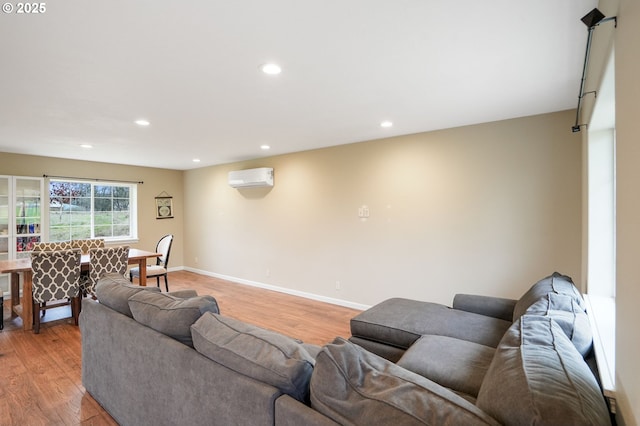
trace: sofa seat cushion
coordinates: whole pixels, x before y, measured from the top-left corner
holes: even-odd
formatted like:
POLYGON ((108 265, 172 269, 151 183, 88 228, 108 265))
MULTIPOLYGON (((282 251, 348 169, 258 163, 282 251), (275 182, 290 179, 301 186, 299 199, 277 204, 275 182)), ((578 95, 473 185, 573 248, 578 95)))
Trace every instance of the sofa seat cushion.
POLYGON ((421 376, 396 365, 341 338, 337 338, 333 344, 326 345, 318 355, 311 381, 311 407, 340 424, 347 425, 362 424, 379 425, 496 425, 496 421, 471 403, 447 389, 421 376))
POLYGON ((423 335, 440 335, 452 337, 477 343, 492 347, 496 347, 505 332, 512 323, 505 320, 453 309, 444 305, 401 298, 393 298, 384 301, 357 315, 350 321, 351 332, 354 337, 370 340, 404 349, 408 348, 419 338, 423 335))
POLYGON ((219 313, 219 309, 215 298, 209 295, 186 298, 181 298, 164 293, 155 293, 141 292, 136 294, 129 299, 129 305, 134 319, 140 323, 177 340, 193 348, 190 326, 205 312, 212 312, 219 313))
POLYGON ((156 287, 150 287, 133 285, 121 275, 116 273, 105 274, 105 275, 97 281, 95 290, 96 296, 100 303, 114 310, 131 318, 133 317, 128 301, 130 297, 142 291, 155 293, 159 293, 160 289, 156 287))
POLYGON ((544 278, 536 283, 519 299, 515 305, 513 313, 513 321, 515 321, 523 315, 524 315, 529 307, 542 298, 546 297, 550 293, 566 296, 572 298, 576 305, 585 310, 585 303, 580 292, 575 286, 570 277, 555 272, 551 275, 544 278))
POLYGON ((426 335, 416 341, 405 353, 397 364, 402 367, 414 372, 452 390, 477 397, 482 382, 495 353, 495 348, 446 336, 426 335))
POLYGON ((549 316, 555 320, 583 357, 587 356, 592 348, 593 338, 591 327, 587 313, 576 302, 574 298, 564 295, 554 293, 550 293, 545 297, 541 298, 527 309, 526 315, 534 315, 549 316))
POLYGON ((491 415, 505 425, 610 425, 610 420, 604 398, 595 377, 582 357, 557 323, 550 317, 525 315, 513 324, 500 343, 480 389, 477 400, 477 406, 491 415))
POLYGON ((309 402, 309 382, 316 361, 309 351, 317 352, 317 349, 311 349, 301 342, 290 337, 227 317, 206 312, 191 328, 195 349, 208 358, 237 372, 273 386, 302 402, 309 402))

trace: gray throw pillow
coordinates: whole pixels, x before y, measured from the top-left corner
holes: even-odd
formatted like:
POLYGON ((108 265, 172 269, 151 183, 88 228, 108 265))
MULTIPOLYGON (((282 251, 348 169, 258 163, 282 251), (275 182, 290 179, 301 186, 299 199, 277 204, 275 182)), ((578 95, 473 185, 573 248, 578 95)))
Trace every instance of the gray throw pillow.
POLYGON ((572 297, 553 293, 549 293, 546 297, 541 298, 527 309, 526 315, 534 315, 547 316, 554 319, 584 358, 588 355, 592 347, 593 337, 591 328, 587 314, 575 301, 572 297))
POLYGON ((315 361, 301 342, 276 332, 260 328, 228 317, 207 313, 202 316, 191 328, 195 350, 208 358, 237 372, 273 386, 302 402, 308 402, 309 382, 315 361))
POLYGON ((129 305, 134 319, 140 323, 177 340, 193 348, 190 326, 199 319, 204 312, 220 313, 216 300, 211 296, 198 296, 184 299, 164 293, 155 293, 141 292, 129 298, 129 305))
POLYGON ((470 402, 451 391, 419 375, 407 370, 352 343, 338 337, 333 344, 326 345, 318 355, 311 381, 311 407, 340 424, 390 425, 497 425, 497 422, 470 402))
POLYGON ((115 273, 111 273, 105 275, 97 281, 95 290, 96 296, 100 303, 133 319, 133 315, 129 307, 128 301, 130 297, 142 291, 159 293, 160 289, 156 287, 150 287, 133 285, 119 274, 115 273))
POLYGON ((513 315, 513 322, 526 313, 527 309, 541 298, 546 297, 547 294, 552 293, 563 295, 570 297, 575 301, 576 305, 585 310, 585 304, 580 292, 573 283, 570 277, 554 272, 553 274, 540 280, 535 284, 519 299, 514 308, 513 315))
POLYGON ((599 385, 587 364, 557 323, 550 317, 524 315, 510 327, 498 346, 477 398, 477 406, 505 425, 611 425, 607 407, 599 385))

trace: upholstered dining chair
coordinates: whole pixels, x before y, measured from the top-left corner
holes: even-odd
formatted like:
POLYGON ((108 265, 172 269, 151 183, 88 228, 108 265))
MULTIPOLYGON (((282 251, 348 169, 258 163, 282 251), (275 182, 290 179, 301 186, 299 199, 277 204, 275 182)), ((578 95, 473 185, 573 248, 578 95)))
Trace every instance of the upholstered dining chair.
POLYGON ((72 245, 71 241, 62 241, 58 242, 39 242, 34 245, 32 251, 50 251, 65 250, 69 250, 74 248, 72 245))
MULTIPOLYGON (((72 248, 79 248, 82 254, 88 254, 92 248, 101 248, 105 247, 105 243, 104 239, 95 238, 97 239, 75 239, 70 241, 72 248)), ((81 276, 80 280, 81 284, 81 291, 82 289, 82 284, 90 280, 89 275, 89 271, 86 269, 81 271, 81 276)))
POLYGON ((101 248, 105 247, 105 243, 104 239, 78 239, 73 241, 72 239, 71 244, 73 248, 80 248, 82 254, 88 254, 92 248, 101 248))
POLYGON ((80 284, 83 296, 95 296, 95 286, 98 280, 107 273, 117 273, 123 276, 127 270, 128 262, 129 246, 119 246, 117 247, 91 248, 89 252, 90 258, 89 273, 82 276, 80 284))
MULTIPOLYGON (((167 234, 159 240, 156 246, 156 253, 162 253, 161 257, 156 258, 156 265, 147 265, 146 278, 155 277, 157 282, 157 286, 160 287, 160 277, 163 276, 164 278, 166 290, 168 293, 168 264, 173 238, 173 234, 167 234)), ((135 267, 130 270, 129 275, 130 280, 132 283, 134 277, 139 278, 140 274, 139 267, 135 267)))
POLYGON ((79 282, 81 262, 81 254, 79 248, 69 250, 45 251, 35 251, 31 253, 32 273, 33 332, 38 334, 40 330, 40 312, 52 308, 70 304, 75 325, 78 325, 78 317, 80 310, 80 289, 79 282), (49 304, 52 300, 57 303, 49 304))

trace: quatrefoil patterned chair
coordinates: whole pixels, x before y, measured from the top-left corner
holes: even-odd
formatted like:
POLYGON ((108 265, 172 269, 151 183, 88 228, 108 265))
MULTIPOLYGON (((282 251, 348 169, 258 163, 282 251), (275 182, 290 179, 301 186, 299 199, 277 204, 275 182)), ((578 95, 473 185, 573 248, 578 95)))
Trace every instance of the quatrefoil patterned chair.
POLYGON ((73 240, 70 242, 73 248, 80 248, 82 254, 86 254, 90 253, 90 250, 94 248, 101 248, 105 247, 105 243, 104 239, 81 239, 77 240, 73 240))
POLYGON ((36 252, 37 251, 49 251, 68 250, 73 249, 72 243, 69 241, 61 241, 59 242, 39 242, 35 244, 32 251, 36 252))
MULTIPOLYGON (((168 264, 173 238, 173 234, 167 234, 159 240, 156 246, 156 253, 163 253, 160 257, 156 258, 156 265, 147 265, 146 272, 146 278, 155 277, 157 282, 157 286, 160 287, 160 276, 164 277, 165 286, 167 292, 169 291, 168 286, 168 264)), ((140 273, 139 267, 135 267, 130 270, 129 275, 130 281, 133 282, 133 276, 139 279, 140 273)))
MULTIPOLYGON (((102 248, 106 245, 104 239, 74 239, 69 242, 72 248, 79 248, 82 254, 89 254, 91 248, 102 248)), ((89 281, 89 270, 85 268, 81 272, 81 291, 82 289, 82 283, 89 281)), ((82 294, 86 296, 84 292, 82 294)))
POLYGON ((98 280, 107 273, 117 273, 123 276, 127 272, 129 250, 129 246, 121 246, 117 247, 97 248, 90 249, 90 263, 88 276, 84 276, 81 280, 81 286, 82 294, 86 296, 89 295, 95 298, 95 286, 98 280))
POLYGON ((80 289, 79 282, 81 262, 81 253, 79 249, 46 251, 35 251, 31 253, 32 276, 33 331, 38 334, 40 330, 40 311, 70 304, 75 325, 78 325, 78 317, 80 310, 80 289), (47 304, 52 301, 58 302, 53 304, 47 304))
MULTIPOLYGON (((39 242, 34 245, 32 251, 36 252, 43 251, 53 251, 66 250, 70 250, 74 248, 71 241, 60 241, 58 242, 39 242)), ((46 311, 43 309, 42 316, 44 317, 46 311)), ((42 307, 46 307, 46 303, 42 303, 42 307)))

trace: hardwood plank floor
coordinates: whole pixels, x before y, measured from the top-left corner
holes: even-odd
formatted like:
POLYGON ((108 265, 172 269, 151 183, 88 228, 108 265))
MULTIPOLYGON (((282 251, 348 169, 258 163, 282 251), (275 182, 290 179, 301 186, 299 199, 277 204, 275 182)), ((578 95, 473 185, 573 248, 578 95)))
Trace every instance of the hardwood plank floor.
MULTIPOLYGON (((68 306, 47 311, 39 336, 22 330, 21 320, 10 316, 8 301, 4 302, 5 329, 0 334, 0 426, 23 425, 116 425, 114 421, 85 390, 81 382, 81 339, 79 328, 73 325, 68 306)), ((181 271, 169 273, 170 290, 193 289, 201 295, 209 294, 216 298, 222 314, 288 335, 310 343, 321 345, 331 342, 336 336, 350 337, 349 320, 360 312, 352 309, 235 283, 189 272, 181 271)), ((155 285, 155 281, 150 281, 148 285, 155 285)))

